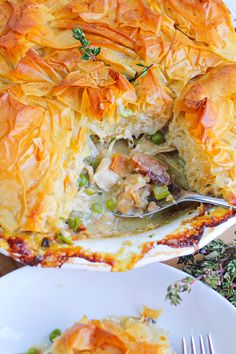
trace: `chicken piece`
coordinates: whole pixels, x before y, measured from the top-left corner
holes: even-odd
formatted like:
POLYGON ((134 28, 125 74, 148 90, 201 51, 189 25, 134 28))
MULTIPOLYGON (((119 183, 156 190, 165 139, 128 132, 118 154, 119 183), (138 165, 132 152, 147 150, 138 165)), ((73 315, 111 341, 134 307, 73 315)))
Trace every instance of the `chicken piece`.
POLYGON ((149 212, 152 212, 156 210, 160 209, 160 205, 159 207, 154 201, 151 201, 148 206, 147 209, 149 212))
POLYGON ((127 214, 133 209, 134 205, 134 201, 131 194, 128 192, 123 192, 119 194, 117 200, 117 209, 120 213, 125 214, 127 214))
POLYGON ((134 174, 129 176, 125 179, 123 187, 124 191, 119 194, 117 200, 117 210, 124 214, 129 213, 132 209, 136 208, 143 209, 147 206, 148 202, 147 199, 150 194, 150 189, 148 185, 149 179, 148 177, 144 177, 139 174, 134 174))
POLYGON ((105 191, 109 191, 114 185, 118 183, 120 179, 120 175, 115 172, 110 170, 111 159, 109 158, 104 158, 100 163, 93 177, 93 178, 95 182, 101 189, 105 191))

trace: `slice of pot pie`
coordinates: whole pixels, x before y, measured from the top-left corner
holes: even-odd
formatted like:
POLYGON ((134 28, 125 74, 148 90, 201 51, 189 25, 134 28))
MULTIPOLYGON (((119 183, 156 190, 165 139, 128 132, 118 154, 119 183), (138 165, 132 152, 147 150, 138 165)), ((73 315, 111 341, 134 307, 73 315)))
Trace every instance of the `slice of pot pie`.
POLYGON ((175 146, 186 163, 185 169, 188 182, 191 189, 203 194, 211 194, 215 196, 222 196, 228 200, 232 204, 236 205, 236 66, 234 63, 211 70, 205 75, 198 78, 189 83, 175 104, 174 111, 174 118, 169 126, 169 142, 175 146))
POLYGON ((0 5, 0 155, 0 226, 2 247, 8 247, 11 242, 11 237, 15 237, 14 252, 19 253, 24 252, 25 261, 30 253, 24 242, 30 240, 36 262, 42 256, 37 254, 38 245, 48 249, 51 242, 55 247, 72 245, 76 239, 102 235, 106 224, 108 236, 115 228, 112 212, 116 207, 122 212, 147 209, 154 210, 156 205, 151 198, 171 200, 172 167, 180 177, 182 169, 176 163, 175 147, 166 142, 164 136, 172 114, 174 102, 188 82, 195 77, 206 73, 208 69, 224 65, 236 59, 230 55, 236 44, 235 36, 229 14, 221 1, 209 0, 209 9, 198 3, 199 13, 192 15, 192 6, 178 5, 178 21, 173 13, 174 1, 115 0, 57 1, 7 1, 1 0, 0 5), (76 28, 80 28, 87 43, 86 47, 72 33, 76 28), (96 48, 96 56, 82 56, 86 49, 90 52, 96 48), (211 27, 205 37, 202 29, 205 22, 211 27), (187 20, 183 20, 182 8, 191 14, 187 20), (196 16, 200 22, 194 31, 192 23, 196 16), (167 167, 165 154, 172 161, 167 167), (88 232, 88 224, 92 231, 88 232))
MULTIPOLYGON (((156 320, 142 316, 139 318, 131 318, 127 317, 121 318, 115 318, 100 320, 89 320, 85 317, 64 332, 61 336, 56 338, 50 348, 43 352, 45 354, 62 354, 85 353, 98 353, 123 354, 127 353, 132 354, 142 353, 151 354, 175 354, 172 348, 166 332, 156 324, 156 320)), ((147 309, 148 312, 159 312, 155 310, 147 309)))

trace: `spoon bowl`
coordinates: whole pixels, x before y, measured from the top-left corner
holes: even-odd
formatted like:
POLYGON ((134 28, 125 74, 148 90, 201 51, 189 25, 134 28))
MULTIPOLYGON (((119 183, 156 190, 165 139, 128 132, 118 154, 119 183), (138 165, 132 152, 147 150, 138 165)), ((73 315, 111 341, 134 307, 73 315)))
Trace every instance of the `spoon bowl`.
POLYGON ((212 196, 207 196, 181 189, 178 188, 177 191, 174 196, 174 200, 172 201, 167 201, 165 200, 161 201, 157 201, 154 199, 157 204, 157 208, 155 210, 139 213, 141 212, 138 212, 123 214, 117 211, 112 212, 116 217, 127 218, 139 218, 152 217, 153 215, 158 213, 166 209, 181 203, 186 202, 196 202, 210 204, 227 208, 231 208, 235 210, 236 210, 236 206, 232 205, 231 205, 221 198, 211 197, 212 196))

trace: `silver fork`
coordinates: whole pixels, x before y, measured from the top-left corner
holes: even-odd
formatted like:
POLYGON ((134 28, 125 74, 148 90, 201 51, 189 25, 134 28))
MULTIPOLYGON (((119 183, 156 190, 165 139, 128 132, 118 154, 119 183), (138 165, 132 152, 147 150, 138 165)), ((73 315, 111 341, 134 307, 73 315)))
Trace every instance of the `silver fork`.
POLYGON ((182 338, 182 354, 203 354, 207 354, 207 353, 211 354, 215 354, 215 352, 213 346, 212 338, 210 334, 209 333, 207 337, 208 345, 208 353, 206 350, 204 345, 203 336, 201 335, 199 335, 199 343, 200 351, 197 351, 196 348, 195 341, 193 336, 191 336, 190 340, 191 348, 191 352, 187 351, 187 346, 185 337, 182 338))

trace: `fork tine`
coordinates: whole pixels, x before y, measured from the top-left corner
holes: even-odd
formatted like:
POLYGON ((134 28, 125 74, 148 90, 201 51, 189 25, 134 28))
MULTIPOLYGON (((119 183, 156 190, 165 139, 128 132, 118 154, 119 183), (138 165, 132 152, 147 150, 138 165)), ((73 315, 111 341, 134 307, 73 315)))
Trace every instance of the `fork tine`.
POLYGON ((210 334, 208 334, 208 340, 209 350, 210 354, 215 354, 214 348, 213 345, 212 338, 210 334))
POLYGON ((200 346, 201 354, 205 354, 205 349, 202 335, 199 336, 200 346))
POLYGON ((195 337, 191 336, 191 344, 192 354, 196 354, 196 349, 195 345, 194 338, 195 337))
POLYGON ((182 354, 187 354, 187 350, 185 337, 183 337, 182 340, 182 354))
MULTIPOLYGON (((208 334, 208 338, 209 354, 215 354, 212 338, 210 334, 208 334)), ((202 335, 199 335, 200 349, 200 354, 206 354, 204 343, 202 335)), ((194 338, 195 337, 191 336, 191 353, 193 354, 197 354, 196 349, 194 338)), ((182 337, 182 354, 187 354, 187 348, 186 341, 185 337, 182 337)))

